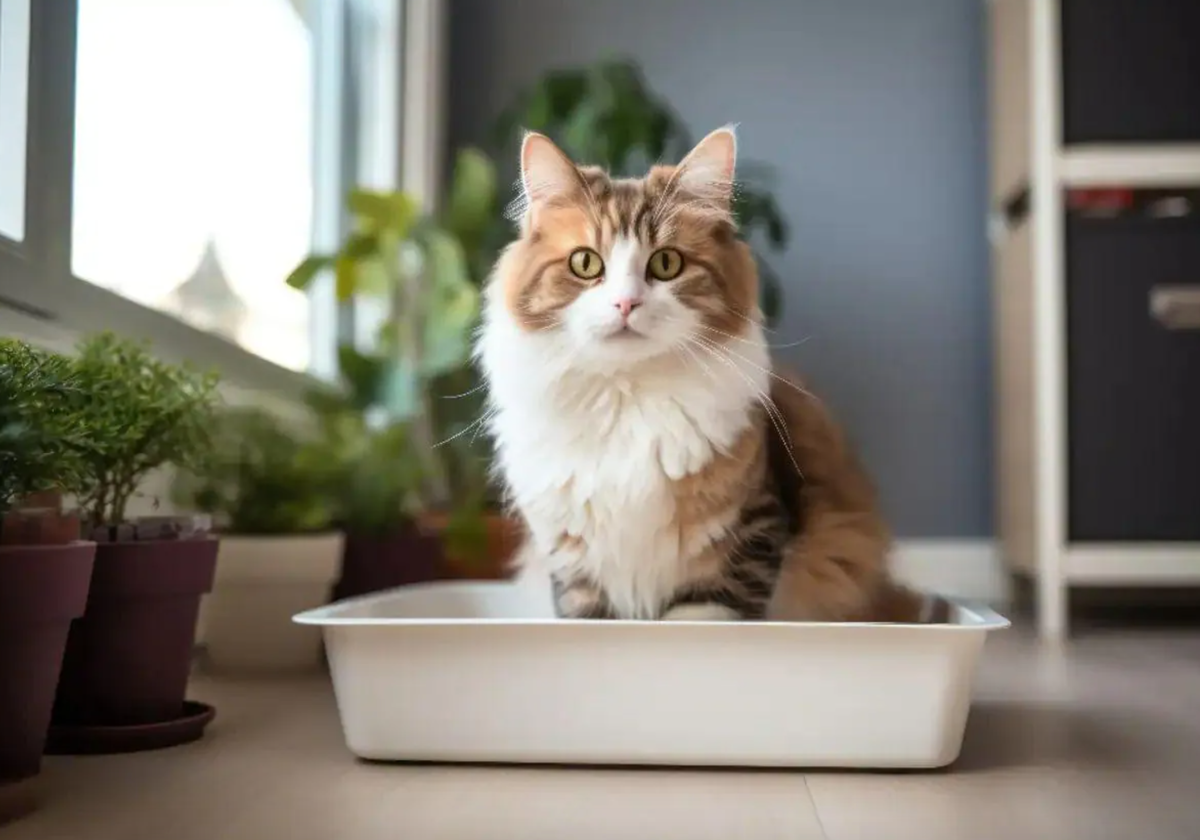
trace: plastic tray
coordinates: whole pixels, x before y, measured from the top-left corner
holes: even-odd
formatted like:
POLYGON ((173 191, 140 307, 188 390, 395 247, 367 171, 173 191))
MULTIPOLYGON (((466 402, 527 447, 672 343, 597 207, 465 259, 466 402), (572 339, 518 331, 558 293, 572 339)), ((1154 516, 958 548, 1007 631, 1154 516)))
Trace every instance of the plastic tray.
POLYGON ((969 709, 974 673, 988 633, 1008 626, 1008 621, 989 609, 950 602, 951 623, 919 625, 866 624, 573 621, 554 619, 548 591, 529 583, 428 583, 341 602, 300 614, 295 621, 323 627, 346 745, 356 756, 376 760, 452 762, 781 767, 928 768, 950 765, 959 754, 969 709))

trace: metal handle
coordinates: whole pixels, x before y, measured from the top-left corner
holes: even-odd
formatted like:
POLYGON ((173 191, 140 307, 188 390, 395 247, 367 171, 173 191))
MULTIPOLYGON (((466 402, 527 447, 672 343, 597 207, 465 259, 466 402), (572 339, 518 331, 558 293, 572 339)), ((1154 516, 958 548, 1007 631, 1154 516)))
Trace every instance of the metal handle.
POLYGON ((1150 313, 1164 328, 1176 330, 1200 329, 1200 285, 1152 286, 1149 298, 1150 313))

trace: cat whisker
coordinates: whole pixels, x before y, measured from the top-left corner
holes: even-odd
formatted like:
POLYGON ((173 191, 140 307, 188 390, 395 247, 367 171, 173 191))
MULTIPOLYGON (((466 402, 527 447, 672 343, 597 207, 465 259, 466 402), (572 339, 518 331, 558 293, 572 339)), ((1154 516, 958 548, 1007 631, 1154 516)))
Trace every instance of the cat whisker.
MULTIPOLYGON (((485 411, 468 425, 453 435, 433 445, 434 450, 439 448, 476 429, 482 428, 494 413, 494 410, 490 409, 485 411)), ((472 443, 476 440, 473 436, 472 443)))
POLYGON ((455 400, 464 398, 480 391, 486 389, 486 383, 482 383, 477 386, 459 394, 447 395, 441 395, 440 399, 451 400, 455 400))
POLYGON ((754 326, 757 326, 765 332, 769 334, 774 334, 778 331, 766 325, 762 319, 756 319, 734 309, 728 305, 721 302, 722 311, 741 319, 754 326))
POLYGON ((729 363, 755 391, 758 395, 760 401, 768 412, 773 412, 784 429, 787 446, 792 447, 791 435, 787 430, 787 425, 782 413, 769 395, 757 386, 730 358, 730 354, 764 373, 770 372, 748 359, 722 347, 712 340, 697 335, 695 339, 699 346, 705 346, 713 355, 724 356, 729 363))
MULTIPOLYGON (((759 346, 758 342, 723 331, 702 323, 698 325, 700 328, 712 333, 723 336, 736 341, 754 346, 759 346)), ((803 345, 812 338, 810 336, 800 340, 783 344, 768 344, 762 345, 770 349, 777 350, 788 349, 803 345)))
POLYGON ((692 341, 697 346, 725 363, 748 383, 756 393, 780 439, 785 445, 790 460, 798 475, 803 479, 804 475, 793 454, 793 443, 783 414, 774 403, 737 365, 734 361, 726 356, 718 349, 697 338, 692 341))
MULTIPOLYGON (((766 392, 757 386, 737 365, 727 354, 725 350, 715 343, 701 337, 696 337, 697 345, 706 348, 711 354, 724 359, 731 367, 737 373, 750 385, 757 395, 760 402, 771 417, 782 440, 791 450, 793 443, 787 424, 782 412, 766 392)), ((743 357, 737 356, 748 364, 759 367, 743 357)))
MULTIPOLYGON (((814 394, 798 385, 790 380, 777 374, 769 369, 763 367, 756 362, 731 350, 726 347, 721 349, 790 388, 807 398, 816 401, 818 399, 814 394)), ((698 339, 716 344, 712 340, 703 337, 697 336, 698 339)))
POLYGON ((696 361, 699 367, 706 373, 710 380, 715 380, 715 375, 711 368, 710 369, 688 344, 678 345, 679 349, 684 350, 688 353, 690 357, 696 361))

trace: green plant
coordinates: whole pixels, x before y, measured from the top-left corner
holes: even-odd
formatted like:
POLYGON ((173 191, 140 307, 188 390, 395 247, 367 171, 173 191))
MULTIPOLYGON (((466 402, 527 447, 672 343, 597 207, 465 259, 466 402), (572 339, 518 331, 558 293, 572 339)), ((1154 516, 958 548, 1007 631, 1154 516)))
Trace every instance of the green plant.
POLYGON ((25 497, 42 491, 55 490, 71 493, 79 490, 84 456, 89 448, 92 432, 75 408, 78 394, 78 382, 72 361, 62 356, 41 351, 15 340, 0 338, 0 515, 8 512, 25 497))
POLYGON ((291 427, 273 413, 257 408, 235 408, 222 411, 215 419, 212 450, 205 458, 176 476, 172 494, 179 503, 214 516, 219 527, 231 533, 246 535, 271 535, 314 532, 329 528, 334 514, 330 492, 337 465, 326 440, 300 424, 291 427))
POLYGON ((334 467, 331 485, 334 521, 349 534, 378 536, 393 533, 416 514, 418 501, 414 491, 420 484, 419 462, 412 457, 408 426, 395 423, 373 428, 362 412, 340 409, 323 413, 324 436, 328 442, 334 467))
POLYGON ((409 513, 477 507, 481 491, 476 472, 456 461, 457 447, 441 445, 455 433, 447 428, 438 398, 448 382, 458 380, 470 366, 470 340, 479 318, 479 290, 474 274, 486 268, 485 238, 492 220, 497 217, 495 174, 489 159, 477 150, 465 150, 458 155, 446 202, 439 213, 422 212, 416 199, 406 193, 356 190, 347 199, 354 226, 337 253, 311 255, 294 270, 286 282, 303 290, 322 272, 332 268, 338 301, 347 301, 359 295, 383 300, 388 313, 378 335, 377 348, 369 353, 350 346, 340 347, 339 360, 345 391, 343 409, 361 413, 368 430, 393 429, 374 443, 389 447, 397 468, 407 458, 412 461, 404 492, 409 513))
MULTIPOLYGON (((525 129, 549 135, 573 160, 599 165, 618 176, 633 176, 659 160, 679 160, 693 145, 684 123, 669 104, 648 87, 639 67, 632 61, 620 59, 548 72, 529 88, 520 92, 498 118, 495 128, 495 142, 507 159, 516 160, 515 147, 525 129)), ((762 237, 772 249, 781 250, 788 242, 788 228, 773 196, 764 186, 771 176, 769 169, 752 161, 740 164, 734 209, 742 236, 750 240, 762 237)), ((757 258, 762 283, 761 306, 769 321, 775 321, 781 308, 781 283, 767 261, 757 258)), ((491 242, 496 243, 506 232, 493 229, 491 242)))
POLYGON ((148 344, 120 338, 110 333, 102 333, 83 340, 74 366, 76 373, 75 408, 92 441, 84 455, 78 500, 85 522, 94 527, 118 525, 125 521, 126 508, 145 476, 167 464, 187 470, 209 455, 213 439, 213 423, 217 406, 216 375, 161 361, 152 355, 148 344))

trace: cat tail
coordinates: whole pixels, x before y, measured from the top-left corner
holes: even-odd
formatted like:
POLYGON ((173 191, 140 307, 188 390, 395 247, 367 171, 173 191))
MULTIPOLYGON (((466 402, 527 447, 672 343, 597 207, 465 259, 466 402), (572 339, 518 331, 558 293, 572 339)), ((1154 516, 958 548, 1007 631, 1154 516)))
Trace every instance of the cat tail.
POLYGON ((924 613, 926 598, 894 583, 887 569, 892 537, 879 511, 875 490, 847 442, 841 428, 826 407, 797 380, 774 381, 770 395, 783 420, 782 448, 791 457, 783 459, 781 469, 800 474, 787 498, 795 505, 799 531, 787 550, 771 608, 771 616, 785 620, 921 622, 924 613))

